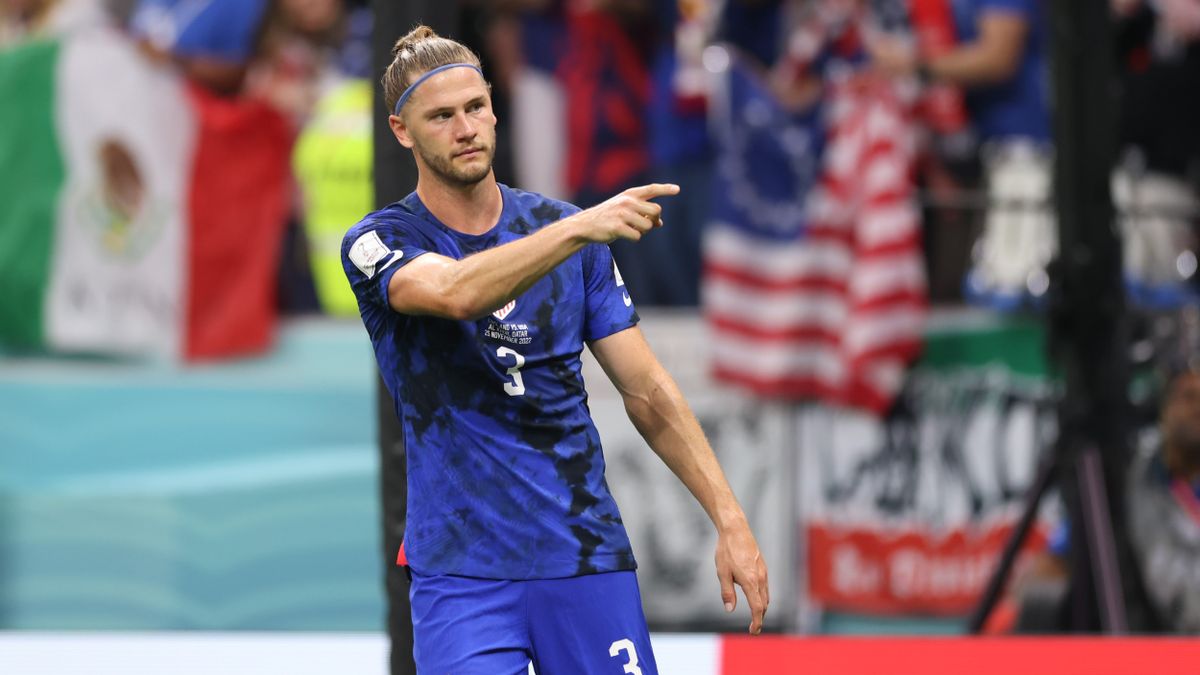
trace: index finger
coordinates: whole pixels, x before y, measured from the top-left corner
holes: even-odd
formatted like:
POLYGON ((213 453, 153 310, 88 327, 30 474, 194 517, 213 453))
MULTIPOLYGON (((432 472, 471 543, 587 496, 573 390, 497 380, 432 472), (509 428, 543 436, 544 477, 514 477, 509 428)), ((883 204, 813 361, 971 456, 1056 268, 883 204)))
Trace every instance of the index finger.
POLYGON ((766 609, 766 605, 761 594, 757 588, 752 591, 743 587, 743 591, 751 610, 751 623, 749 628, 749 632, 756 635, 760 633, 762 627, 766 609))
POLYGON ((669 184, 653 183, 630 188, 624 192, 638 199, 646 200, 662 196, 676 195, 681 189, 677 184, 669 184))
POLYGON ((770 593, 769 586, 768 571, 764 563, 761 566, 762 591, 765 603, 770 604, 770 593))
POLYGON ((768 602, 766 598, 766 593, 761 583, 756 580, 752 575, 747 575, 738 582, 747 601, 751 614, 750 634, 756 634, 760 632, 768 602))

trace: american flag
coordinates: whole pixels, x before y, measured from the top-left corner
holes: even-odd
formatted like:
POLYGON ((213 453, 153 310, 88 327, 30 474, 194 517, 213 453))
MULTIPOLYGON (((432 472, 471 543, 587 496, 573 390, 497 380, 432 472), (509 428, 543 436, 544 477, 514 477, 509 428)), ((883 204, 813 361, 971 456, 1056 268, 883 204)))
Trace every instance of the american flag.
POLYGON ((901 386, 906 365, 919 351, 927 300, 912 172, 916 149, 910 107, 888 82, 850 78, 829 85, 820 114, 796 115, 781 109, 753 72, 734 59, 713 94, 714 125, 720 153, 714 196, 714 219, 705 232, 703 305, 713 336, 713 365, 716 378, 763 396, 800 400, 818 399, 879 412, 885 412, 901 386))

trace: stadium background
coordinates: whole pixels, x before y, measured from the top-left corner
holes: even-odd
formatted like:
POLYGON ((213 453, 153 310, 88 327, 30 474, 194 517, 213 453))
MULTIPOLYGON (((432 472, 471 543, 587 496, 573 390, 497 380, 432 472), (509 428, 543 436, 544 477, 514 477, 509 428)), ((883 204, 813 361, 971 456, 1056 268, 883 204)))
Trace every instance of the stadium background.
MULTIPOLYGON (((336 48, 339 75, 297 119, 284 84, 274 98, 214 96, 204 85, 148 64, 126 36, 97 29, 100 3, 61 1, 36 21, 21 23, 23 2, 9 5, 1 54, 0 197, 0 453, 0 663, 6 672, 74 672, 77 657, 101 672, 156 672, 188 660, 198 672, 384 672, 385 576, 390 554, 380 542, 380 438, 373 359, 359 324, 348 314, 340 267, 328 252, 351 214, 371 208, 369 33, 355 25, 369 8, 352 2, 341 26, 355 37, 336 48), (152 196, 130 212, 120 211, 122 151, 152 196), (96 217, 95 190, 106 191, 112 215, 96 217)), ((771 631, 791 635, 961 635, 1042 455, 1055 438, 1058 385, 1048 375, 1045 316, 1036 305, 1017 312, 966 306, 959 283, 983 212, 926 205, 924 260, 931 309, 897 336, 921 342, 920 355, 885 392, 886 406, 830 395, 818 387, 779 396, 714 373, 713 352, 727 328, 696 307, 702 254, 711 268, 731 261, 693 243, 697 260, 657 264, 698 286, 690 290, 630 279, 651 342, 692 402, 758 532, 772 572, 771 631)), ((633 536, 648 616, 658 634, 664 672, 786 672, 831 644, 783 637, 757 643, 716 636, 740 631, 748 618, 723 614, 708 560, 712 542, 703 514, 639 441, 603 376, 588 362, 591 405, 604 439, 611 483, 633 536)), ((429 11, 428 23, 478 28, 488 3, 383 5, 402 30, 413 12, 429 11)), ((1080 672, 1129 672, 1117 652, 1075 652, 1080 672)), ((259 81, 306 63, 302 48, 284 40, 283 56, 259 81)), ((1063 644, 1014 644, 997 659, 1040 658, 1063 644)), ((1055 501, 1044 510, 1028 546, 1038 548, 1061 513, 1055 501)), ((1161 284, 1176 301, 1155 315, 1172 318, 1192 292, 1186 284, 1161 284)), ((1131 649, 1179 649, 1180 661, 1197 653, 1188 642, 1129 643, 1131 649)), ((925 642, 930 669, 958 642, 925 642)), ((871 642, 883 658, 910 643, 871 642)), ((873 664, 845 660, 836 667, 876 672, 873 664)), ((509 175, 520 158, 500 156, 509 175)), ((855 649, 832 642, 844 660, 855 649)), ((119 15, 138 3, 112 3, 119 15)), ((683 221, 696 234, 707 223, 683 221)))

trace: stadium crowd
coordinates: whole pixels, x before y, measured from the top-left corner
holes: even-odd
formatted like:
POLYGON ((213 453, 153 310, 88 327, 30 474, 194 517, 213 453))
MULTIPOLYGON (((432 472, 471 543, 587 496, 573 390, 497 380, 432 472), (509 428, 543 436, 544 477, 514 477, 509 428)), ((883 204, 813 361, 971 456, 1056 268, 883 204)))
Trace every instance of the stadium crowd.
MULTIPOLYGON (((721 119, 723 70, 745 68, 767 88, 769 100, 821 142, 785 146, 780 159, 798 168, 790 185, 753 174, 741 189, 773 202, 793 200, 798 209, 779 218, 803 237, 803 225, 822 218, 813 185, 829 173, 819 167, 823 153, 845 154, 849 129, 836 120, 843 83, 888 80, 897 99, 899 120, 914 145, 888 168, 921 207, 918 236, 933 302, 973 301, 1007 310, 1033 302, 1047 290, 1045 267, 1057 248, 1049 205, 1052 146, 1046 5, 1038 0, 873 1, 831 0, 468 0, 462 3, 462 38, 479 50, 494 88, 501 131, 514 140, 496 162, 500 181, 588 205, 619 188, 654 179, 680 183, 684 197, 667 206, 671 226, 639 248, 615 246, 630 287, 643 305, 700 305, 704 231, 716 220, 712 198, 723 190, 738 151, 725 131, 756 124, 752 119, 721 119)), ((0 17, 0 46, 108 20, 124 28, 151 59, 171 62, 189 77, 222 94, 264 98, 287 115, 299 140, 321 100, 347 79, 369 78, 370 11, 365 2, 278 0, 179 2, 168 0, 5 0, 0 17)), ((1200 55, 1200 10, 1194 0, 1111 0, 1119 35, 1122 102, 1120 145, 1128 151, 1114 178, 1115 195, 1127 211, 1127 275, 1135 296, 1151 304, 1176 303, 1194 269, 1188 214, 1194 214, 1199 134, 1191 122, 1200 110, 1200 55)), ((319 191, 299 175, 294 221, 284 245, 281 304, 289 311, 316 311, 321 304, 308 283, 309 263, 304 231, 304 190, 319 191)))
MULTIPOLYGON (((876 341, 869 352, 846 352, 845 361, 864 371, 834 386, 795 377, 744 379, 741 383, 761 394, 803 398, 812 394, 884 413, 919 345, 927 305, 971 302, 1004 311, 1037 309, 1051 286, 1046 267, 1058 252, 1052 202, 1053 98, 1044 0, 462 0, 460 38, 481 54, 500 122, 496 175, 501 182, 588 207, 633 184, 668 182, 682 186, 680 197, 663 204, 663 227, 636 246, 617 243, 611 247, 632 295, 642 306, 702 307, 718 335, 733 335, 742 351, 771 329, 807 333, 813 290, 840 295, 839 315, 876 341), (765 297, 784 315, 796 308, 793 324, 762 326, 743 313, 765 297), (882 307, 892 323, 877 323, 882 307)), ((292 170, 277 179, 288 196, 285 225, 274 242, 278 271, 273 290, 280 313, 357 314, 338 261, 340 237, 371 205, 370 119, 382 112, 372 103, 371 16, 368 2, 324 0, 0 0, 0 52, 104 24, 116 27, 148 61, 175 70, 216 97, 263 101, 286 119, 292 170)), ((1121 160, 1113 173, 1112 188, 1125 241, 1124 268, 1130 299, 1141 309, 1166 311, 1197 300, 1196 226, 1200 177, 1200 0, 1110 0, 1117 39, 1121 160)), ((109 167, 115 200, 138 191, 124 186, 119 157, 109 167)), ((1194 630, 1195 604, 1190 597, 1178 621, 1194 630)), ((1184 379, 1174 392, 1195 397, 1193 381, 1184 379)), ((1193 511, 1196 495, 1178 490, 1193 511)), ((1148 481, 1161 465, 1143 466, 1148 481)))

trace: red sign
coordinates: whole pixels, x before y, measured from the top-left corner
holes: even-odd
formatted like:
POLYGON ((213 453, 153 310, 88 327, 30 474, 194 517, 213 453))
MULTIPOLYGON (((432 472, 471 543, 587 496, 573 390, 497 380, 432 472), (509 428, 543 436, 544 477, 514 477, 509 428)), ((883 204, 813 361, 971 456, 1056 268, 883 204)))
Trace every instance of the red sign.
MULTIPOLYGON (((829 609, 876 614, 922 613, 944 615, 960 615, 969 611, 975 604, 987 583, 1011 531, 1011 525, 1005 524, 978 531, 959 528, 937 538, 926 532, 890 530, 886 532, 862 528, 844 528, 818 523, 808 525, 808 554, 810 597, 829 609)), ((1026 551, 1044 548, 1045 534, 1036 528, 1024 547, 1026 551)))
POLYGON ((1056 675, 1132 675, 1143 673, 1162 675, 1179 675, 1195 673, 1200 662, 1200 640, 1155 638, 935 638, 879 639, 845 638, 802 639, 768 636, 726 636, 722 641, 720 674, 763 675, 802 673, 835 673, 839 675, 877 675, 881 673, 1008 675, 1015 673, 1052 673, 1056 675))

